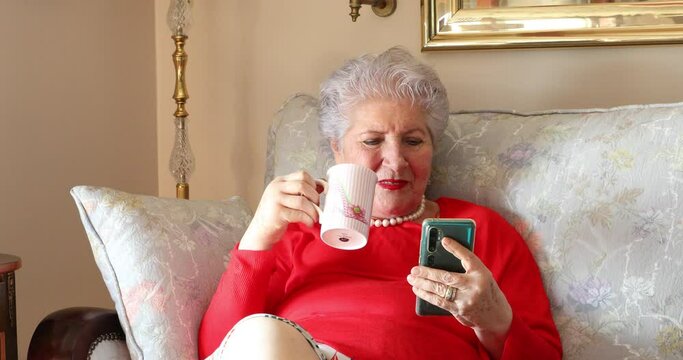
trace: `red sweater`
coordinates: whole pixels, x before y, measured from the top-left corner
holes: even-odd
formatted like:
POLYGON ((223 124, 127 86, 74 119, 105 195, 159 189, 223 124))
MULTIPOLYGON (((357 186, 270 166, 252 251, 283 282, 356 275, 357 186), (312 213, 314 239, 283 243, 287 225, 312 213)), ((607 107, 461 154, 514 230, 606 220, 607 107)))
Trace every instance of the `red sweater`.
MULTIPOLYGON (((268 251, 231 250, 231 259, 200 325, 199 336, 199 353, 202 360, 216 349, 232 326, 245 316, 256 313, 271 313, 291 320, 302 326, 319 342, 327 344, 355 360, 370 359, 480 359, 489 357, 471 329, 462 325, 453 316, 436 316, 420 317, 415 314, 415 297, 406 279, 412 266, 417 265, 421 227, 415 223, 405 223, 399 226, 371 228, 368 244, 360 250, 349 251, 332 248, 319 239, 320 226, 309 228, 300 224, 291 224, 283 239, 268 251)), ((490 209, 460 200, 442 198, 437 201, 442 218, 472 218, 477 223, 474 252, 490 270, 513 309, 513 320, 505 343, 503 359, 556 359, 561 357, 561 345, 536 263, 520 235, 501 217, 490 209)))

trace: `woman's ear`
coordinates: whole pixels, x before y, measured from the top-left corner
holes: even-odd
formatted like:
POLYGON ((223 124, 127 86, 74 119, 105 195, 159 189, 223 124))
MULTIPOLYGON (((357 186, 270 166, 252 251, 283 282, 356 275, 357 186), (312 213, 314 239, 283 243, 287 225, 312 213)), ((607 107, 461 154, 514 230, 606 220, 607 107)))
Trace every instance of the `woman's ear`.
POLYGON ((341 150, 341 145, 339 141, 340 140, 332 139, 330 141, 330 146, 332 150, 335 160, 336 163, 340 163, 343 158, 341 150))

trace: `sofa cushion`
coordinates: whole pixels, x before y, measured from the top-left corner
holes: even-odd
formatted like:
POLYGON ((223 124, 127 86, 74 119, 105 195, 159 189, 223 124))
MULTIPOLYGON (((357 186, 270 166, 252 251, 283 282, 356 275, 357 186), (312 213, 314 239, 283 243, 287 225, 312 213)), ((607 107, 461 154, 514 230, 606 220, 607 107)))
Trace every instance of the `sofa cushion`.
MULTIPOLYGON (((451 196, 485 205, 501 213, 525 238, 540 267, 563 343, 565 359, 640 357, 670 359, 683 357, 683 261, 683 103, 584 110, 565 110, 525 113, 492 111, 452 113, 446 131, 435 149, 433 172, 427 197, 451 196)), ((317 131, 317 100, 307 95, 296 95, 280 110, 272 127, 265 180, 300 169, 307 169, 315 176, 321 176, 333 161, 328 148, 317 131)))
POLYGON ((275 176, 285 175, 305 168, 312 175, 318 178, 325 177, 326 170, 334 164, 333 154, 326 140, 321 136, 318 126, 318 100, 308 94, 296 94, 286 101, 277 113, 270 128, 267 144, 265 184, 269 183, 275 176))
POLYGON ((228 252, 240 238, 251 218, 250 210, 241 199, 236 197, 222 201, 204 201, 169 199, 127 193, 107 188, 78 186, 71 191, 79 210, 94 256, 116 308, 132 359, 197 359, 197 334, 200 321, 228 260, 228 252))
POLYGON ((437 150, 430 196, 446 195, 465 199, 491 207, 505 216, 525 238, 541 269, 563 342, 565 359, 646 357, 679 358, 683 356, 683 331, 681 313, 683 306, 683 262, 683 116, 683 104, 664 105, 632 106, 601 110, 565 111, 524 114, 485 112, 452 114, 447 134, 437 150))

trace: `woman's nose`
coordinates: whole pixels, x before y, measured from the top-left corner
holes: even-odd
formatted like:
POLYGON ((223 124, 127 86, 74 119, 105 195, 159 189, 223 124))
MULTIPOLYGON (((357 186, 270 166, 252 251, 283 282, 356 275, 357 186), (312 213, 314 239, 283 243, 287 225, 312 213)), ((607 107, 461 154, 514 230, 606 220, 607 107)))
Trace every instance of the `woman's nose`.
POLYGON ((396 144, 388 144, 384 147, 383 156, 383 161, 384 165, 395 170, 399 169, 407 165, 408 163, 404 155, 400 145, 396 144))

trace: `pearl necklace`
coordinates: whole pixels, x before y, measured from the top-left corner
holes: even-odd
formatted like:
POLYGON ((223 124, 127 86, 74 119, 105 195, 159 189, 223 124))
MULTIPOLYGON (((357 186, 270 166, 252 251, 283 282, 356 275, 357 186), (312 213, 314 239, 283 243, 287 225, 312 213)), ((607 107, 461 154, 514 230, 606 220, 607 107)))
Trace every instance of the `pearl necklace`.
POLYGON ((425 198, 423 195, 420 205, 416 211, 408 215, 388 218, 383 219, 377 218, 372 218, 370 222, 372 226, 378 227, 382 226, 385 227, 397 225, 401 224, 405 222, 414 220, 420 217, 423 213, 425 209, 425 198))

